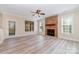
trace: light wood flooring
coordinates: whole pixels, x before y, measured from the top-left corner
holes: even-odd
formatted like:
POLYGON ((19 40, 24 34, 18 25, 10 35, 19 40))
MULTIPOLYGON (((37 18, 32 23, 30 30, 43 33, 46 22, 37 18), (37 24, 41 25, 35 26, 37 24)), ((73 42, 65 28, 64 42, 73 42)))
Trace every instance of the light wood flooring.
POLYGON ((79 42, 69 40, 63 39, 59 39, 54 37, 46 36, 36 35, 32 35, 30 36, 15 38, 6 39, 3 43, 3 44, 0 45, 0 54, 78 54, 79 52, 79 42))

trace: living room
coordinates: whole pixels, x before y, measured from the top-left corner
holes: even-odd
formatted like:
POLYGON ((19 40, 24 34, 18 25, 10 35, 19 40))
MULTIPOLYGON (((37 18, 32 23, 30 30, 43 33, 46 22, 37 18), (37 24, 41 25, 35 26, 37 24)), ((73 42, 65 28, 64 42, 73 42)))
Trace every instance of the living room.
POLYGON ((77 53, 78 49, 78 46, 75 45, 78 45, 79 43, 78 44, 79 38, 79 22, 78 24, 79 20, 79 5, 72 4, 70 5, 66 4, 62 5, 47 4, 22 4, 24 5, 18 4, 19 5, 15 4, 10 5, 6 4, 1 4, 0 7, 0 37, 1 46, 0 47, 0 53, 19 53, 17 54, 23 53, 27 53, 25 54, 32 53, 37 54, 42 53, 40 54, 47 53, 54 53, 52 54, 60 53, 60 54, 64 53, 64 54, 68 53, 77 53), (77 52, 75 52, 74 47, 75 47, 76 51, 77 52), (57 47, 59 50, 58 52, 57 47), (55 48, 54 50, 52 49, 55 48), (64 45, 63 43, 64 41, 64 45), (72 45, 73 43, 73 47, 72 45), (58 46, 57 45, 58 43, 58 46), (61 47, 63 48, 60 48, 61 47), (67 51, 64 51, 65 50, 67 51))

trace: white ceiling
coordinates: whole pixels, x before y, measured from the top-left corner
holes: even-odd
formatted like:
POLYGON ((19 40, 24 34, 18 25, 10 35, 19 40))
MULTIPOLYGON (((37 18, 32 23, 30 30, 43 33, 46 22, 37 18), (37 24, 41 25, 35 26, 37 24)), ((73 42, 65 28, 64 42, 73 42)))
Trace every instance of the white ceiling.
POLYGON ((79 6, 79 5, 75 4, 0 4, 0 8, 1 10, 13 13, 25 16, 29 16, 27 17, 31 16, 31 11, 35 11, 37 9, 41 9, 43 13, 44 11, 47 17, 48 16, 49 16, 61 13, 65 11, 73 9, 79 6))

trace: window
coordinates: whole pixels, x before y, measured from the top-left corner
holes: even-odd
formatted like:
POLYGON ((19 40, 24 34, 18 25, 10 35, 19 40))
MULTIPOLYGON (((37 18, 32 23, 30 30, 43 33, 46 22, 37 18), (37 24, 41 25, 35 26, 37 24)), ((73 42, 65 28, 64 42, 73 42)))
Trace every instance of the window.
POLYGON ((69 33, 67 34, 72 33, 72 19, 73 21, 72 16, 65 16, 63 17, 62 18, 62 33, 69 33))
POLYGON ((34 22, 32 21, 25 21, 25 32, 32 31, 34 31, 34 22))

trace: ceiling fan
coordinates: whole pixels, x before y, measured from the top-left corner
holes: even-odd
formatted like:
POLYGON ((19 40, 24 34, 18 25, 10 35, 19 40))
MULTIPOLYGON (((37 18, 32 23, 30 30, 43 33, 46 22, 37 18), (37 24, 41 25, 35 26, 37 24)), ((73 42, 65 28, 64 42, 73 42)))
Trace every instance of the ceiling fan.
POLYGON ((38 9, 34 12, 31 12, 34 14, 32 16, 38 15, 36 16, 40 17, 41 15, 45 15, 45 13, 40 12, 43 10, 38 9))

